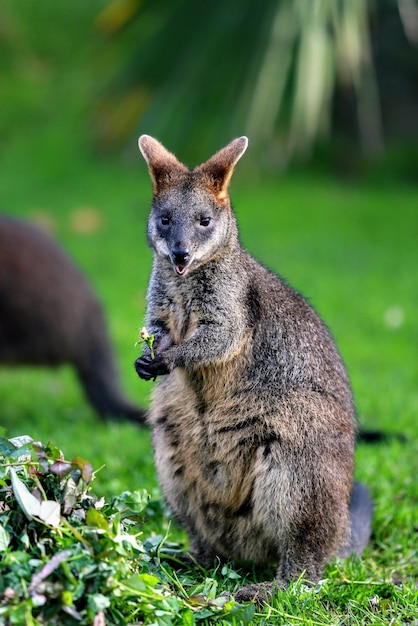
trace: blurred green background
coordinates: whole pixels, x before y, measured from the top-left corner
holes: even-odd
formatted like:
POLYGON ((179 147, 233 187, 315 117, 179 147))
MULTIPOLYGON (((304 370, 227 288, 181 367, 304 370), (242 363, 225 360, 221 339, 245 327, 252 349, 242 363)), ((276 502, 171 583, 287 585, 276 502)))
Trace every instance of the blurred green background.
MULTIPOLYGON (((144 317, 146 288, 152 259, 144 235, 151 193, 147 170, 137 148, 137 136, 143 132, 156 136, 190 166, 202 162, 236 135, 249 134, 250 147, 233 178, 231 192, 244 244, 253 255, 279 273, 310 299, 332 329, 350 372, 361 422, 365 427, 404 432, 415 442, 418 404, 417 253, 418 193, 416 185, 418 155, 417 64, 418 10, 414 2, 267 0, 263 3, 233 0, 217 3, 198 3, 187 0, 41 0, 3 0, 0 9, 0 211, 37 221, 53 234, 90 278, 104 305, 126 393, 138 403, 147 406, 150 385, 138 380, 131 366, 139 350, 133 346, 144 317)), ((99 487, 105 491, 155 485, 149 435, 129 424, 100 423, 85 401, 72 371, 64 367, 58 372, 0 368, 1 418, 11 436, 26 433, 38 439, 51 439, 69 455, 80 454, 108 467, 99 487)), ((372 481, 387 453, 375 453, 371 460, 360 448, 358 470, 372 481)), ((400 464, 401 449, 395 448, 388 475, 409 476, 411 457, 400 464)))

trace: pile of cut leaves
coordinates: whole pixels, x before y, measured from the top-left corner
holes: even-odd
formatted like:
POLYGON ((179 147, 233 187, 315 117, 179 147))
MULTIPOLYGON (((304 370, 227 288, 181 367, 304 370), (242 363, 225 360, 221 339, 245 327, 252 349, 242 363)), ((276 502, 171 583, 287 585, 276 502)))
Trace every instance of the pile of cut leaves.
POLYGON ((116 626, 131 624, 185 625, 202 624, 249 624, 255 608, 251 605, 241 605, 219 594, 216 580, 208 578, 198 584, 190 579, 185 582, 168 566, 160 562, 159 553, 163 538, 153 536, 142 539, 143 523, 153 505, 146 491, 125 492, 108 503, 92 494, 90 485, 95 475, 89 462, 79 456, 68 462, 61 451, 51 443, 44 445, 26 436, 10 439, 0 435, 0 623, 7 625, 116 626))

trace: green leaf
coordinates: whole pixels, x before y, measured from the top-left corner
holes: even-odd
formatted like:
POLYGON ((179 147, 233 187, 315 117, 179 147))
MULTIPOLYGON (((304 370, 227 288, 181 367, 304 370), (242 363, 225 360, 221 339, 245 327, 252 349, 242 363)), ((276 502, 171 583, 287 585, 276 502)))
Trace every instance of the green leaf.
POLYGON ((38 517, 47 524, 55 528, 59 526, 60 522, 60 505, 57 501, 47 500, 41 502, 38 517))
POLYGON ((53 459, 57 460, 65 458, 61 450, 51 442, 47 442, 49 443, 45 446, 45 451, 48 457, 52 459, 53 459))
POLYGON ((9 439, 10 442, 17 448, 21 448, 25 446, 32 445, 33 439, 28 435, 23 435, 15 437, 9 439))
POLYGON ((252 603, 247 603, 245 604, 234 604, 228 614, 228 618, 231 618, 231 623, 235 623, 245 625, 250 624, 253 618, 255 611, 255 605, 252 603))
POLYGON ((55 474, 60 478, 62 479, 63 478, 70 473, 72 469, 72 465, 71 464, 67 462, 62 460, 58 460, 53 463, 49 468, 50 471, 55 474))
POLYGON ((11 481, 14 494, 19 505, 29 520, 33 519, 35 517, 54 527, 58 527, 60 520, 60 505, 55 501, 50 500, 39 502, 36 497, 32 495, 24 483, 18 477, 15 470, 11 466, 10 471, 11 481))
POLYGON ((66 606, 71 606, 73 602, 73 596, 71 592, 67 590, 63 590, 62 595, 61 593, 61 598, 63 602, 66 606))
POLYGON ((91 482, 93 477, 93 469, 91 463, 87 460, 80 456, 73 457, 72 464, 73 468, 80 469, 82 478, 86 484, 91 482))
POLYGON ((105 516, 101 512, 97 510, 93 507, 90 507, 87 512, 86 517, 86 521, 88 525, 108 531, 109 529, 109 523, 105 516))
POLYGON ((8 546, 10 542, 10 535, 8 531, 1 524, 0 526, 0 552, 4 552, 8 546))
POLYGON ((83 493, 83 486, 81 481, 76 482, 72 476, 67 476, 65 482, 64 490, 63 491, 61 500, 63 504, 63 512, 65 516, 71 513, 75 506, 80 500, 83 493))
POLYGON ((11 467, 9 471, 10 473, 11 481, 14 494, 19 505, 26 516, 30 521, 35 516, 39 517, 40 509, 40 503, 30 492, 26 486, 18 477, 15 470, 11 467))
POLYGON ((3 437, 0 437, 0 454, 5 457, 11 457, 16 451, 16 446, 15 446, 7 439, 3 437))
POLYGON ((195 622, 194 621, 193 613, 191 609, 187 609, 182 612, 181 618, 182 616, 182 626, 193 626, 195 622))
POLYGON ((132 491, 126 491, 112 499, 112 504, 119 512, 124 513, 128 512, 137 515, 143 512, 149 501, 149 493, 144 489, 132 491))
POLYGON ((108 597, 100 593, 96 593, 96 594, 89 596, 88 601, 89 606, 95 614, 99 612, 104 610, 109 607, 111 603, 108 597))
POLYGON ((125 582, 125 585, 131 589, 137 591, 144 591, 149 588, 154 589, 155 587, 160 581, 156 576, 146 573, 130 576, 125 582))
POLYGON ((230 568, 226 565, 224 565, 221 570, 222 576, 226 577, 233 580, 242 578, 240 574, 239 574, 234 570, 230 568))

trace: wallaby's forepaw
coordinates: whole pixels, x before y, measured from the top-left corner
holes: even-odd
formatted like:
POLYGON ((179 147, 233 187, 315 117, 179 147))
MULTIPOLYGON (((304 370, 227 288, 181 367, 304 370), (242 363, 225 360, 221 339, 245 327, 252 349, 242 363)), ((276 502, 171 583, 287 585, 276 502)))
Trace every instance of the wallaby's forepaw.
POLYGON ((157 376, 168 374, 170 371, 167 361, 161 354, 157 354, 153 359, 150 355, 143 355, 135 361, 135 368, 139 377, 146 380, 156 379, 157 376))

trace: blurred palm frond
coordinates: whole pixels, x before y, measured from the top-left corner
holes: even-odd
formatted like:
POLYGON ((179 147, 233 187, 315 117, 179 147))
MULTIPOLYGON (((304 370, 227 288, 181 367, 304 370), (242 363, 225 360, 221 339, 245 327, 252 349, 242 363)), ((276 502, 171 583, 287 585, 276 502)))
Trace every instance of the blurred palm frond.
MULTIPOLYGON (((246 132, 266 158, 286 162, 296 155, 308 156, 316 142, 333 132, 333 109, 337 93, 349 93, 352 102, 358 139, 365 153, 379 153, 383 146, 383 131, 379 93, 373 57, 370 20, 371 8, 367 0, 266 0, 262 4, 246 0, 227 0, 221 3, 197 3, 191 0, 111 0, 98 17, 96 24, 105 37, 104 60, 110 68, 95 110, 96 123, 102 146, 109 148, 119 146, 135 133, 150 132, 175 145, 191 158, 198 152, 214 150, 231 137, 246 132)), ((405 13, 407 0, 399 0, 405 13)))

